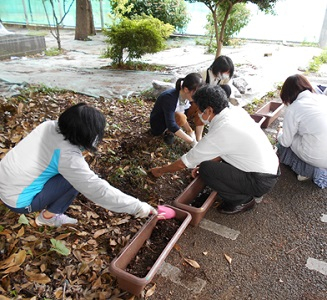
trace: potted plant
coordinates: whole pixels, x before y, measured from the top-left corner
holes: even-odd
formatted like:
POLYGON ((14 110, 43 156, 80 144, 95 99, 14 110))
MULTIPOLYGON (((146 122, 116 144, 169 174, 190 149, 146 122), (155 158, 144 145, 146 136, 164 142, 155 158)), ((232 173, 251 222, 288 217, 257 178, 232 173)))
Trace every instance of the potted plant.
MULTIPOLYGON (((110 272, 116 277, 119 287, 137 296, 141 294, 146 285, 149 284, 170 252, 173 247, 187 227, 192 218, 190 214, 187 212, 175 207, 167 205, 169 207, 173 209, 176 213, 174 218, 178 221, 179 225, 176 231, 166 244, 166 245, 159 255, 152 266, 149 266, 149 270, 147 270, 148 265, 144 267, 145 275, 141 277, 132 273, 129 266, 140 256, 145 247, 150 246, 147 244, 151 243, 151 238, 158 225, 158 222, 166 222, 173 220, 174 219, 168 220, 161 219, 157 216, 152 216, 142 227, 136 234, 113 260, 110 265, 110 272)), ((165 238, 162 235, 161 239, 165 238)), ((164 227, 166 224, 162 223, 164 227)))
POLYGON ((209 209, 215 201, 217 197, 217 191, 210 191, 209 195, 205 194, 200 194, 205 190, 206 186, 202 179, 199 176, 194 179, 178 197, 174 200, 173 205, 177 207, 190 213, 192 217, 190 224, 194 226, 197 226, 204 216, 209 209), (194 205, 197 200, 197 196, 204 196, 207 198, 202 201, 200 201, 200 205, 194 205))

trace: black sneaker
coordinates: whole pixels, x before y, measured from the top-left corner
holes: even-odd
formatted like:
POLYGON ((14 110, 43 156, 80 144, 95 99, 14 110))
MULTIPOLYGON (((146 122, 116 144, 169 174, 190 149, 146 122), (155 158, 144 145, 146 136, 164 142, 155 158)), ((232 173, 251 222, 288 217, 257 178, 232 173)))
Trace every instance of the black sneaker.
POLYGON ((167 129, 164 133, 164 142, 168 145, 172 145, 174 141, 174 135, 173 133, 168 131, 167 129))

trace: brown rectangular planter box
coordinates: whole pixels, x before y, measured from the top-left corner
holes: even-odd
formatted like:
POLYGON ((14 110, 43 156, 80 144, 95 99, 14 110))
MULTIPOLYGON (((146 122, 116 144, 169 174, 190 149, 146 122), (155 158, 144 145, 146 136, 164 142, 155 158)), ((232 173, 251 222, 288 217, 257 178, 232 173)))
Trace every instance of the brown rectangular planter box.
POLYGON ((203 218, 209 209, 215 201, 217 196, 217 192, 215 191, 211 192, 211 193, 205 201, 202 206, 198 208, 190 205, 196 198, 200 192, 202 192, 206 186, 202 179, 198 175, 198 177, 194 179, 178 197, 174 200, 173 205, 179 208, 188 212, 192 215, 192 219, 189 225, 197 226, 203 218))
POLYGON ((264 122, 266 119, 266 117, 265 116, 257 115, 251 114, 253 115, 250 115, 253 120, 261 127, 264 122))
POLYGON ((278 102, 270 101, 261 108, 255 113, 255 115, 262 116, 266 117, 266 120, 262 123, 261 127, 266 128, 278 117, 284 105, 282 102, 278 102))
POLYGON ((134 258, 147 240, 151 235, 158 221, 159 222, 165 222, 165 220, 159 220, 156 216, 152 216, 142 227, 121 251, 118 256, 114 258, 110 265, 110 271, 117 279, 119 288, 127 291, 137 296, 141 294, 146 285, 149 284, 170 252, 173 247, 187 227, 192 218, 190 214, 187 212, 175 207, 167 205, 169 207, 175 210, 176 214, 175 219, 182 221, 182 223, 168 243, 162 252, 145 277, 141 278, 134 275, 126 271, 126 269, 129 264, 134 258))

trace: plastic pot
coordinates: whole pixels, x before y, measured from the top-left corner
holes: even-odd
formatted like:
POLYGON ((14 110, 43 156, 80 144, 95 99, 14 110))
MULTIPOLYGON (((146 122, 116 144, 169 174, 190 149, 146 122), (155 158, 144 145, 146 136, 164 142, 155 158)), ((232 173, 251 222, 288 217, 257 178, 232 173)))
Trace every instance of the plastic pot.
POLYGON ((266 120, 262 123, 261 127, 263 128, 267 128, 279 115, 281 111, 284 106, 285 105, 281 102, 270 101, 258 110, 254 115, 256 115, 266 117, 266 120))
POLYGON ((169 241, 166 246, 145 277, 141 278, 134 275, 126 271, 126 268, 137 254, 146 241, 151 235, 158 221, 159 222, 165 222, 165 220, 159 220, 156 216, 152 216, 142 227, 121 251, 118 256, 114 258, 109 267, 111 273, 116 277, 119 288, 129 292, 137 296, 140 295, 145 286, 150 283, 155 275, 175 244, 187 227, 192 218, 190 214, 187 212, 175 207, 167 205, 169 207, 175 210, 176 214, 175 219, 182 221, 181 225, 173 236, 169 241))
POLYGON ((209 209, 215 201, 217 197, 217 191, 212 191, 208 197, 204 202, 201 207, 195 207, 190 204, 195 200, 199 193, 203 191, 206 186, 202 179, 199 176, 194 179, 178 197, 174 200, 173 205, 177 207, 190 213, 192 217, 190 224, 191 225, 196 227, 203 218, 209 209))

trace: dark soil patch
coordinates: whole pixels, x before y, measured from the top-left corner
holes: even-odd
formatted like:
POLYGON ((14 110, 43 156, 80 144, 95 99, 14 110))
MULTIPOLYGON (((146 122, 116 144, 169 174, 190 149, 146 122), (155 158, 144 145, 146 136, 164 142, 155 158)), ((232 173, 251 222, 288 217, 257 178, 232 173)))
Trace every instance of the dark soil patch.
POLYGON ((209 196, 211 194, 212 190, 212 189, 206 186, 197 196, 189 205, 194 207, 199 208, 202 206, 209 196))
POLYGON ((167 220, 159 220, 154 228, 150 237, 141 248, 134 259, 130 263, 127 267, 126 271, 140 278, 144 278, 157 260, 174 235, 176 233, 182 222, 175 219, 171 219, 167 220))

